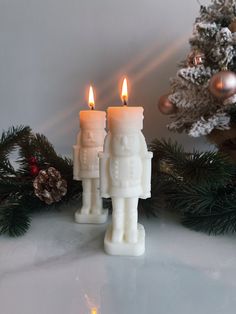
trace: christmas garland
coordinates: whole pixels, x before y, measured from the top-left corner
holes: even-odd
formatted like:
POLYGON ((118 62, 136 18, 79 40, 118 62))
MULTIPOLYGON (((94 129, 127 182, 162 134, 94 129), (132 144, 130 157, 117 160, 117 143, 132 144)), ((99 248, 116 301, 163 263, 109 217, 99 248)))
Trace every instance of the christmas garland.
POLYGON ((34 134, 29 127, 20 126, 11 128, 7 131, 2 133, 0 140, 0 234, 7 234, 10 236, 19 236, 25 233, 29 228, 32 214, 36 211, 44 209, 51 209, 67 201, 80 196, 82 189, 81 184, 73 180, 73 165, 70 159, 59 156, 44 135, 38 134, 34 134), (10 154, 14 152, 18 154, 17 163, 19 167, 14 167, 10 161, 10 154))
POLYGON ((232 233, 236 231, 236 167, 229 156, 220 152, 203 152, 194 151, 191 153, 186 153, 181 145, 171 141, 160 141, 156 140, 151 144, 151 148, 154 154, 153 162, 152 185, 152 196, 144 206, 148 205, 154 214, 163 209, 178 213, 183 224, 191 229, 217 235, 217 234, 232 233))
MULTIPOLYGON (((176 212, 180 217, 183 224, 193 230, 202 231, 212 234, 219 234, 236 231, 236 167, 227 156, 219 152, 198 152, 186 153, 183 148, 175 142, 155 139, 149 147, 153 151, 152 174, 152 187, 151 198, 146 200, 140 200, 139 209, 144 211, 147 215, 156 216, 162 211, 176 212)), ((20 126, 11 128, 3 132, 0 141, 0 233, 12 236, 19 236, 25 233, 30 226, 31 217, 34 212, 43 210, 52 210, 65 202, 80 198, 82 190, 81 184, 73 179, 73 165, 72 160, 59 156, 44 135, 34 134, 29 127, 20 126), (18 167, 14 167, 10 161, 10 154, 16 150, 18 154, 17 161, 18 167)), ((110 207, 109 201, 106 205, 110 207)))

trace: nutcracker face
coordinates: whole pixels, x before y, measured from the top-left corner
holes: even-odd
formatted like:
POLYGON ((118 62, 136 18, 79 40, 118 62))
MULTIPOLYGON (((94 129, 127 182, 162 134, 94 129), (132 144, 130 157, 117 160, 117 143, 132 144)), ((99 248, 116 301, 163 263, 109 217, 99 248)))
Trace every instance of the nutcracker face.
POLYGON ((112 139, 111 143, 112 151, 114 155, 119 157, 119 156, 123 157, 124 156, 132 156, 138 154, 140 149, 140 146, 138 133, 132 133, 128 134, 117 134, 112 135, 112 139))
POLYGON ((104 138, 104 131, 102 130, 91 130, 87 129, 89 130, 82 130, 81 135, 81 143, 83 147, 99 147, 103 146, 104 138))

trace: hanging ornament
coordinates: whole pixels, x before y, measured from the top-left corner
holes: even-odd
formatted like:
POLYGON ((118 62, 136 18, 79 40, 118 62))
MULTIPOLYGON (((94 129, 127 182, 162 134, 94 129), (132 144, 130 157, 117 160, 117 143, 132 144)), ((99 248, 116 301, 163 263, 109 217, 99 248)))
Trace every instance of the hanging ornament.
POLYGON ((235 33, 236 31, 236 18, 235 21, 234 19, 228 27, 231 32, 231 33, 235 33))
POLYGON ((224 100, 230 97, 236 93, 236 75, 233 71, 223 70, 219 72, 215 74, 214 74, 210 80, 209 87, 210 91, 216 98, 224 100))
POLYGON ((56 168, 51 167, 46 170, 41 170, 38 175, 33 182, 34 192, 37 197, 44 202, 49 205, 55 202, 59 202, 62 198, 67 192, 67 184, 66 180, 62 179, 60 172, 55 169, 56 168))
POLYGON ((187 66, 192 67, 201 65, 205 63, 205 54, 199 50, 194 50, 190 52, 187 58, 187 66))
POLYGON ((159 100, 158 103, 158 107, 160 112, 163 114, 167 115, 174 114, 177 110, 176 106, 170 101, 168 97, 170 95, 162 95, 159 100))

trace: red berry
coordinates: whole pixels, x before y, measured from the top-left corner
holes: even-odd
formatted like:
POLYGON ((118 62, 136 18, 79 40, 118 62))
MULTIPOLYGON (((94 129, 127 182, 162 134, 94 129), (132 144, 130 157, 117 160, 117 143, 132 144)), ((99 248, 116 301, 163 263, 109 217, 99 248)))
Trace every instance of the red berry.
POLYGON ((34 165, 30 166, 30 173, 33 177, 34 176, 38 175, 39 171, 39 170, 38 166, 34 165))
POLYGON ((32 156, 32 157, 29 158, 29 163, 32 164, 37 164, 37 159, 36 158, 32 156))

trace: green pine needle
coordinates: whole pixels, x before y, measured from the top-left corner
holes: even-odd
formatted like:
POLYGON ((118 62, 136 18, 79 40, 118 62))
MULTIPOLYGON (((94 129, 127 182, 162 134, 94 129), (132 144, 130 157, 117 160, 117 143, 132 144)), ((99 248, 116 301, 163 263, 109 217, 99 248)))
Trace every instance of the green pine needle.
POLYGON ((221 210, 221 212, 213 212, 209 214, 195 215, 190 215, 190 214, 183 216, 182 223, 187 227, 194 230, 198 231, 207 232, 205 233, 216 235, 230 233, 235 233, 236 231, 236 207, 232 208, 229 208, 221 210))
POLYGON ((236 167, 228 157, 219 152, 206 152, 202 153, 197 151, 190 153, 186 153, 181 145, 170 140, 166 141, 155 140, 150 147, 154 154, 152 172, 152 198, 148 200, 142 200, 141 205, 148 210, 148 213, 156 213, 163 208, 179 213, 183 218, 183 224, 192 229, 216 234, 230 232, 234 232, 235 228, 236 212, 236 189, 235 185, 236 167))
POLYGON ((0 211, 0 234, 6 234, 10 236, 11 237, 15 237, 23 235, 28 229, 29 229, 31 220, 29 216, 29 214, 20 204, 16 203, 12 203, 8 204, 4 205, 6 206, 1 206, 0 211))
POLYGON ((10 153, 10 152, 19 142, 20 141, 26 138, 30 135, 31 130, 29 127, 19 126, 17 127, 12 127, 7 130, 8 131, 3 131, 2 135, 0 139, 0 157, 4 156, 10 153))
POLYGON ((183 176, 183 180, 194 183, 203 183, 206 185, 214 185, 221 186, 232 180, 233 176, 235 176, 236 170, 235 164, 233 165, 228 156, 223 155, 222 153, 216 152, 207 152, 201 153, 196 151, 191 154, 186 154, 186 158, 183 165, 177 165, 177 171, 180 173, 178 174, 183 176))
POLYGON ((171 174, 176 177, 188 182, 196 184, 197 183, 203 183, 207 185, 211 185, 212 184, 220 186, 225 184, 235 176, 236 172, 236 167, 232 163, 229 158, 229 157, 219 152, 206 152, 202 153, 197 151, 193 151, 192 153, 185 153, 183 147, 176 142, 170 141, 172 140, 164 141, 154 140, 150 147, 154 154, 154 164, 158 162, 163 163, 171 170, 171 174))
POLYGON ((81 194, 82 188, 81 182, 73 181, 73 163, 71 159, 65 158, 57 154, 52 145, 44 135, 38 134, 34 134, 29 127, 18 126, 20 127, 13 127, 8 130, 3 132, 0 138, 0 234, 7 234, 10 236, 18 236, 24 234, 28 229, 30 225, 30 214, 43 209, 53 209, 62 203, 77 197, 81 194), (30 161, 32 157, 36 157, 36 166, 40 169, 46 169, 50 167, 54 167, 60 172, 62 176, 67 182, 67 194, 60 202, 48 206, 35 196, 33 184, 34 177, 31 173, 31 166, 30 161), (16 160, 19 164, 18 169, 14 169, 9 160, 9 155, 18 147, 19 158, 16 160))
POLYGON ((154 158, 157 158, 161 160, 164 160, 172 164, 178 164, 184 161, 185 159, 185 153, 183 147, 176 142, 175 142, 170 139, 166 141, 165 139, 159 140, 155 139, 149 146, 152 152, 153 152, 154 158))
POLYGON ((9 154, 16 148, 19 143, 29 138, 30 134, 31 131, 29 127, 20 126, 18 127, 12 127, 2 133, 0 140, 0 177, 5 177, 8 175, 15 176, 16 174, 15 170, 11 164, 8 158, 9 158, 9 154))

